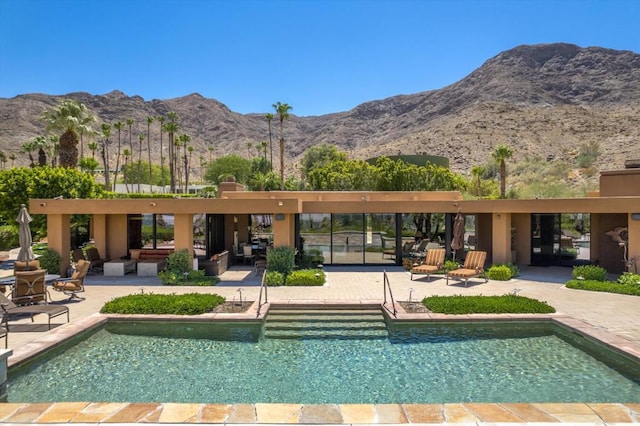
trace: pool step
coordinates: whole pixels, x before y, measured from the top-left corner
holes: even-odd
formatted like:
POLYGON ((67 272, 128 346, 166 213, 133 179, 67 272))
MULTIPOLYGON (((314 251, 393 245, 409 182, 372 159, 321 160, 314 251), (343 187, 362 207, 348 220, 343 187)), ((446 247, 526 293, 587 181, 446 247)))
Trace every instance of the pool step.
POLYGON ((263 335, 268 338, 285 339, 387 339, 388 334, 384 318, 379 307, 356 308, 352 307, 328 308, 307 307, 302 309, 283 307, 272 307, 267 316, 263 335))

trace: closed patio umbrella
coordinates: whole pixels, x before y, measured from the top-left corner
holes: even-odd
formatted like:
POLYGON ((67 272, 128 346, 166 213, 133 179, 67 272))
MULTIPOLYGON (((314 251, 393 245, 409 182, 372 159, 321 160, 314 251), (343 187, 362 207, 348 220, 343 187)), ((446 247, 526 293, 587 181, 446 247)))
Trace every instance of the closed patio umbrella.
POLYGON ((453 235, 451 243, 451 247, 453 254, 453 260, 455 260, 455 255, 456 251, 462 248, 464 244, 464 229, 465 221, 464 217, 459 209, 454 219, 453 228, 453 235))
POLYGON ((35 259, 35 256, 32 249, 32 238, 30 228, 30 223, 32 219, 24 204, 22 203, 19 214, 16 220, 19 224, 19 237, 20 249, 17 258, 18 261, 30 262, 35 259))

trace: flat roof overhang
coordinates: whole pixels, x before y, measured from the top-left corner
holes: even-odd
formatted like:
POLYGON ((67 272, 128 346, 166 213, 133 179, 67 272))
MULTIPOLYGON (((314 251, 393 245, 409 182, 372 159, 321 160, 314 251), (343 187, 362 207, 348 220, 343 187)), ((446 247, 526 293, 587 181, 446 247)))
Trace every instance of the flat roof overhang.
POLYGON ((267 191, 257 198, 254 193, 245 193, 245 197, 234 196, 230 198, 214 199, 172 199, 156 198, 134 199, 101 199, 97 200, 77 199, 36 199, 30 200, 29 211, 33 214, 190 214, 208 213, 212 214, 321 213, 456 213, 460 208, 463 213, 640 213, 640 197, 602 197, 555 199, 475 200, 437 199, 429 200, 421 197, 421 193, 401 193, 397 194, 385 193, 358 193, 332 197, 330 193, 315 193, 314 197, 306 195, 298 198, 296 192, 286 193, 290 198, 271 197, 267 191))

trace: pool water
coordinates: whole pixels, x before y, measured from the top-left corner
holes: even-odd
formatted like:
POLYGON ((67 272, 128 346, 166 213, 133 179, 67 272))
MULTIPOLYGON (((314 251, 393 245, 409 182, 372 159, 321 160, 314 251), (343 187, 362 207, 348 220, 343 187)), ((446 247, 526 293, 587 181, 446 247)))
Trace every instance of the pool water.
POLYGON ((262 337, 260 326, 169 323, 112 323, 74 345, 9 373, 8 402, 44 402, 77 401, 107 402, 288 403, 370 403, 536 402, 640 402, 640 364, 614 354, 607 354, 584 340, 549 324, 411 324, 389 326, 389 338, 279 339, 262 337))

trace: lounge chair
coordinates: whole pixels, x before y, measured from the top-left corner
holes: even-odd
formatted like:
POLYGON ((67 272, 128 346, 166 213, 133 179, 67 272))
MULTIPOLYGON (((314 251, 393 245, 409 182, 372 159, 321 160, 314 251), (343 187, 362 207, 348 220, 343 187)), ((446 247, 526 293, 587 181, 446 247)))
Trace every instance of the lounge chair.
POLYGON ((105 263, 111 260, 106 258, 101 258, 98 249, 95 247, 90 247, 85 250, 86 255, 85 259, 90 262, 89 270, 94 271, 102 271, 105 263))
POLYGON ((427 280, 429 280, 431 274, 441 269, 442 269, 446 252, 444 248, 433 248, 428 250, 426 256, 422 264, 414 265, 411 269, 411 280, 413 280, 413 274, 427 274, 427 280))
POLYGON ((90 265, 89 261, 80 259, 77 263, 75 270, 70 278, 57 280, 52 284, 52 288, 57 291, 60 291, 69 296, 69 300, 74 299, 79 299, 84 300, 84 298, 78 297, 77 294, 85 291, 84 286, 84 279, 89 271, 90 265))
POLYGON ((449 271, 446 275, 446 283, 448 286, 449 277, 456 278, 463 281, 466 287, 469 279, 480 276, 484 276, 486 283, 487 279, 484 270, 484 265, 487 253, 484 251, 469 251, 466 256, 464 264, 462 268, 449 271))
POLYGON ((42 269, 31 271, 15 271, 15 280, 11 294, 11 301, 17 305, 29 305, 44 302, 46 303, 48 298, 45 282, 45 278, 46 270, 42 269))
POLYGON ((17 306, 4 295, 0 294, 0 305, 2 309, 3 315, 2 321, 7 331, 9 331, 9 321, 11 316, 20 315, 31 315, 31 319, 33 323, 33 316, 40 314, 46 314, 48 317, 48 328, 51 329, 51 319, 66 313, 67 315, 67 322, 69 322, 69 307, 62 305, 57 305, 41 304, 35 305, 17 306))

